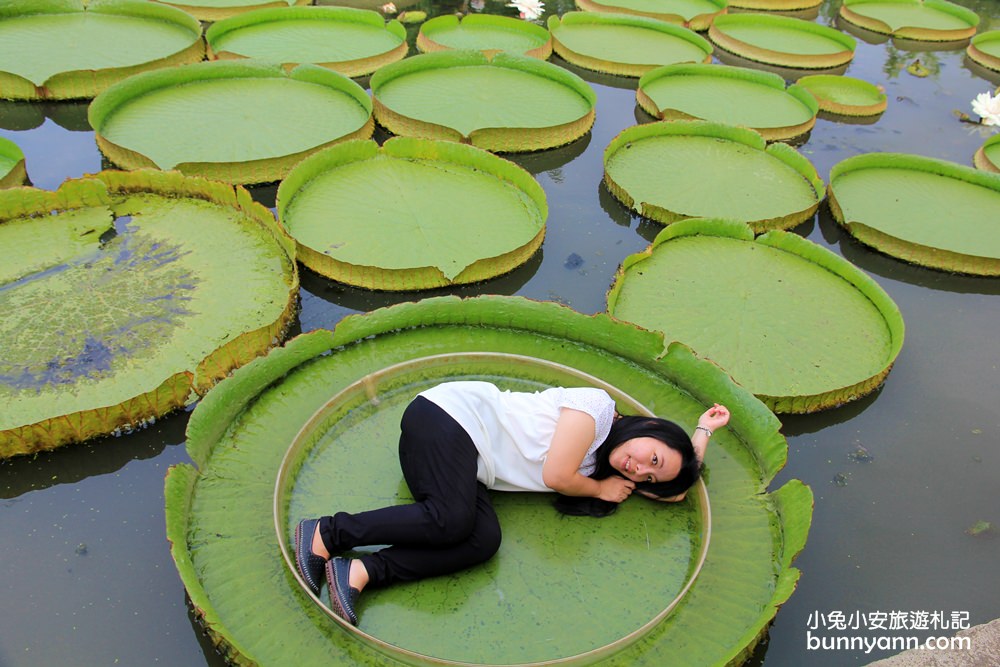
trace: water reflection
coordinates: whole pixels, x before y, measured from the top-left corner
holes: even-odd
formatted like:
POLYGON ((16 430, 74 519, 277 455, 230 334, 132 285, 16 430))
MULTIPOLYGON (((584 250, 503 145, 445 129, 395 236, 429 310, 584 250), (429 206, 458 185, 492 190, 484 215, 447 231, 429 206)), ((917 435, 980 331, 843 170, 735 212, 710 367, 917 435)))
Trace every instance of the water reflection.
POLYGON ((595 84, 623 90, 636 90, 638 83, 638 77, 629 77, 604 73, 580 67, 565 60, 557 54, 553 53, 550 59, 551 62, 575 74, 587 82, 595 84))
POLYGON ((869 394, 861 398, 844 404, 838 407, 813 414, 803 415, 781 415, 780 420, 782 424, 781 432, 787 437, 796 436, 818 432, 832 425, 849 422, 861 414, 876 402, 884 387, 882 385, 869 394))
POLYGON ((545 172, 555 171, 560 169, 584 153, 591 142, 592 135, 589 131, 583 136, 566 145, 550 149, 531 152, 513 153, 499 153, 500 156, 513 162, 535 175, 545 172))

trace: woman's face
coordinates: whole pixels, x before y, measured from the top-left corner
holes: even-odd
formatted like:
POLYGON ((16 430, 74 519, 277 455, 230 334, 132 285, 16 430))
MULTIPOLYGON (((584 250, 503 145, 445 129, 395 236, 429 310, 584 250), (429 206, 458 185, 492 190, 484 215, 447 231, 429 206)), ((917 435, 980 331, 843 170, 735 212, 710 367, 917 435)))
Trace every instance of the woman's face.
POLYGON ((632 481, 641 482, 665 482, 674 479, 679 472, 682 464, 682 455, 656 438, 645 436, 627 440, 613 450, 608 459, 613 468, 632 481))

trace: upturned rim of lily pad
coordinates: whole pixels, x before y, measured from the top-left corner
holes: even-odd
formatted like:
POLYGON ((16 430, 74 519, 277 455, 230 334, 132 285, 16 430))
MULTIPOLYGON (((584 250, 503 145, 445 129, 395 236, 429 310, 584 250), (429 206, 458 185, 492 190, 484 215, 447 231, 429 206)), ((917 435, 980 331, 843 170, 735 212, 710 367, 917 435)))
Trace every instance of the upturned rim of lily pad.
POLYGON ((644 89, 664 77, 683 76, 693 76, 716 77, 720 80, 737 80, 754 84, 784 92, 803 106, 809 116, 800 123, 794 125, 750 128, 758 133, 768 141, 792 141, 805 135, 815 126, 816 116, 820 108, 814 95, 806 88, 797 82, 787 86, 784 78, 774 73, 743 67, 709 64, 678 64, 665 66, 651 70, 641 77, 636 92, 637 102, 641 108, 651 115, 661 120, 695 120, 695 117, 679 109, 660 108, 644 89))
MULTIPOLYGON (((219 42, 242 30, 251 29, 257 34, 262 28, 272 29, 276 38, 280 38, 281 25, 287 21, 311 21, 318 25, 329 25, 333 31, 336 25, 360 25, 369 27, 375 32, 387 32, 397 39, 397 46, 382 53, 335 61, 308 61, 313 64, 328 68, 350 77, 358 77, 370 74, 382 66, 403 59, 408 53, 406 30, 398 20, 392 19, 387 22, 383 16, 376 11, 347 7, 310 5, 306 6, 265 7, 236 15, 212 23, 206 30, 207 58, 211 60, 226 60, 252 58, 257 57, 223 49, 217 50, 219 42)), ((284 67, 292 67, 303 62, 282 62, 284 67)))
POLYGON ((742 221, 759 234, 771 230, 792 228, 813 216, 826 195, 826 187, 812 163, 792 147, 780 142, 768 144, 762 135, 752 129, 700 120, 678 120, 657 122, 629 127, 622 131, 609 143, 604 152, 604 182, 613 196, 630 209, 649 219, 668 226, 687 219, 702 217, 679 211, 673 211, 663 206, 642 201, 637 202, 627 189, 615 181, 608 171, 608 163, 615 154, 628 149, 635 142, 667 136, 684 136, 707 137, 723 141, 742 144, 767 155, 793 170, 809 184, 815 199, 805 210, 790 212, 781 216, 758 220, 742 221))
POLYGON ((96 97, 88 108, 88 119, 95 132, 95 139, 102 153, 115 164, 125 169, 161 168, 152 158, 128 147, 116 144, 101 134, 107 122, 125 106, 147 94, 180 89, 184 84, 229 80, 286 79, 308 85, 322 86, 353 101, 367 118, 357 129, 342 136, 294 153, 243 161, 184 161, 168 166, 188 175, 200 176, 236 184, 266 183, 280 180, 303 158, 325 147, 346 140, 371 137, 374 129, 371 99, 357 83, 340 73, 312 64, 302 64, 288 70, 278 64, 248 59, 248 60, 203 62, 136 75, 111 87, 96 97))
POLYGON ((664 8, 664 11, 643 11, 616 4, 611 0, 576 0, 576 6, 580 9, 588 12, 621 14, 647 17, 678 25, 700 32, 706 31, 714 20, 728 11, 728 0, 704 0, 705 5, 713 7, 711 10, 689 16, 685 16, 670 8, 664 8))
POLYGON ((978 149, 974 155, 973 161, 976 168, 989 172, 996 172, 1000 173, 1000 134, 994 134, 978 149))
POLYGON ((16 73, 0 71, 0 99, 21 100, 64 100, 92 98, 111 86, 139 73, 202 61, 205 55, 205 43, 200 22, 189 14, 175 7, 143 0, 21 0, 0 6, 0 22, 27 16, 89 13, 149 20, 152 25, 166 24, 190 34, 190 43, 184 48, 172 54, 132 65, 94 69, 69 70, 50 75, 43 81, 32 81, 16 73))
MULTIPOLYGON (((277 196, 277 210, 280 223, 296 241, 299 260, 313 271, 339 282, 367 289, 394 291, 423 290, 482 281, 508 273, 527 262, 542 245, 548 208, 544 191, 531 174, 514 163, 479 148, 452 142, 405 137, 392 137, 379 146, 375 141, 359 140, 341 143, 314 154, 300 162, 279 185, 277 196), (517 247, 482 248, 493 253, 481 255, 454 275, 447 275, 440 267, 433 264, 400 268, 380 266, 375 262, 365 265, 347 262, 337 258, 336 252, 311 247, 296 237, 290 210, 295 200, 316 178, 334 171, 380 158, 460 169, 473 178, 485 178, 496 183, 498 188, 511 187, 522 193, 535 210, 523 209, 524 214, 538 221, 537 231, 517 247)), ((418 243, 410 245, 402 232, 393 241, 407 246, 409 259, 422 260, 418 243)), ((338 245, 348 241, 348 235, 336 236, 338 225, 330 224, 331 244, 338 245)), ((469 211, 458 211, 457 224, 467 223, 474 218, 469 211)), ((359 231, 365 230, 366 220, 357 218, 355 225, 359 231)), ((448 200, 449 192, 440 192, 438 197, 448 200)), ((462 231, 454 229, 456 236, 462 231)))
MULTIPOLYGON (((866 396, 881 386, 896 360, 903 344, 905 327, 899 308, 887 293, 870 277, 844 258, 792 232, 774 229, 756 238, 750 226, 738 221, 719 219, 689 219, 664 228, 645 250, 627 257, 620 266, 607 296, 607 311, 613 316, 628 320, 617 312, 618 303, 628 272, 639 266, 666 244, 679 239, 714 237, 731 240, 735 243, 757 244, 791 255, 806 263, 817 265, 830 274, 830 279, 845 282, 871 304, 884 321, 890 342, 883 365, 874 373, 843 386, 831 386, 808 394, 791 392, 782 394, 762 393, 759 388, 754 394, 776 413, 803 414, 829 409, 866 396)), ((704 331, 709 331, 718 324, 719 312, 692 311, 689 317, 705 319, 704 331)), ((702 348, 699 341, 687 341, 703 356, 713 358, 714 350, 702 348)), ((753 391, 748 379, 734 376, 735 380, 753 391)), ((709 271, 698 280, 711 282, 715 277, 709 271)), ((664 334, 669 338, 677 335, 668 331, 664 334)), ((650 328, 650 324, 639 322, 640 326, 650 328)), ((833 363, 833 359, 826 359, 827 364, 833 363)), ((844 350, 844 354, 851 355, 850 350, 844 350)))
POLYGON ((1000 72, 1000 29, 997 29, 978 34, 971 38, 970 42, 966 50, 967 56, 975 63, 985 68, 996 72, 1000 72), (986 50, 988 44, 990 49, 986 50))
POLYGON ((370 83, 375 119, 393 134, 466 143, 495 152, 516 152, 540 150, 565 145, 585 135, 591 128, 595 119, 596 95, 591 87, 580 77, 559 66, 531 57, 501 51, 491 56, 477 50, 448 50, 416 55, 381 68, 373 74, 370 83), (438 122, 410 117, 387 106, 379 97, 379 91, 391 82, 415 74, 467 67, 496 67, 516 71, 545 80, 562 87, 579 97, 589 110, 575 120, 542 127, 483 127, 474 129, 466 135, 454 128, 438 122))
MULTIPOLYGON (((545 60, 552 54, 552 40, 549 31, 537 24, 512 17, 487 14, 468 14, 460 17, 454 14, 446 14, 432 18, 421 24, 415 43, 420 52, 426 53, 455 49, 447 44, 447 40, 442 40, 442 35, 446 35, 449 31, 460 30, 473 33, 482 28, 489 28, 519 33, 537 44, 521 53, 523 55, 545 60)), ((503 50, 488 43, 488 38, 484 38, 481 51, 489 57, 503 50)))
POLYGON ((564 30, 572 30, 573 26, 588 25, 631 28, 660 34, 667 38, 691 44, 703 54, 700 60, 692 62, 710 63, 713 48, 710 42, 690 29, 668 22, 643 16, 581 11, 570 11, 561 16, 553 15, 548 18, 548 27, 552 37, 554 51, 567 62, 587 69, 609 74, 632 77, 638 77, 662 65, 657 63, 635 63, 615 61, 596 55, 592 55, 583 50, 573 50, 559 39, 559 33, 564 30))
MULTIPOLYGON (((311 598, 327 616, 349 633, 384 654, 410 664, 444 664, 473 667, 484 663, 460 661, 423 654, 388 641, 347 622, 314 594, 299 572, 295 560, 294 545, 290 543, 287 527, 290 522, 288 512, 291 489, 304 459, 334 415, 345 406, 355 406, 377 400, 381 387, 400 377, 426 377, 434 373, 436 368, 454 368, 464 364, 503 367, 531 366, 549 371, 565 385, 597 387, 608 392, 620 410, 624 408, 627 414, 657 417, 656 413, 623 390, 593 375, 554 361, 518 354, 495 352, 449 352, 406 360, 369 373, 331 396, 302 426, 290 443, 283 457, 276 476, 272 509, 275 533, 287 571, 295 578, 303 594, 311 598)), ((697 552, 691 560, 683 586, 662 608, 645 622, 617 640, 582 653, 544 660, 544 665, 585 664, 610 657, 640 640, 667 617, 681 603, 702 570, 711 545, 711 507, 709 494, 703 479, 699 478, 689 495, 696 505, 699 519, 697 552)), ((509 667, 536 665, 536 663, 504 663, 509 667)))
POLYGON ((844 175, 867 170, 907 170, 955 180, 1000 193, 1000 175, 971 167, 943 160, 916 155, 896 153, 869 153, 850 157, 836 164, 831 170, 829 180, 828 202, 835 220, 860 242, 881 252, 904 261, 934 269, 979 276, 1000 276, 1000 256, 993 257, 954 251, 922 244, 886 232, 869 223, 846 219, 842 206, 836 195, 836 180, 844 175))
POLYGON ((946 0, 843 0, 838 15, 847 22, 876 33, 908 40, 938 42, 954 42, 968 39, 974 35, 981 18, 974 11, 946 0), (948 27, 936 28, 921 26, 891 26, 885 21, 864 11, 866 5, 910 5, 930 16, 935 14, 942 15, 964 22, 967 26, 960 28, 948 27))
POLYGON ((875 85, 861 79, 841 75, 817 74, 799 78, 797 84, 808 90, 818 102, 821 110, 831 114, 846 116, 877 116, 887 109, 887 95, 875 85))
POLYGON ((184 176, 177 171, 139 170, 130 172, 106 171, 65 181, 55 192, 24 187, 0 191, 0 209, 4 218, 0 222, 37 218, 40 225, 53 215, 93 207, 107 207, 109 211, 121 202, 145 193, 171 198, 187 198, 233 210, 243 224, 262 230, 262 235, 287 261, 287 272, 274 280, 283 280, 287 288, 287 301, 277 310, 275 318, 220 342, 205 358, 187 367, 166 369, 160 377, 143 378, 145 390, 140 394, 123 399, 112 392, 113 385, 107 386, 101 400, 109 402, 66 414, 56 414, 32 423, 15 424, 0 431, 0 457, 29 454, 134 428, 192 403, 235 369, 276 345, 287 333, 296 314, 299 282, 294 243, 280 228, 270 211, 255 201, 246 189, 207 179, 184 176))
POLYGON ((773 14, 746 13, 742 14, 729 14, 717 17, 709 28, 707 37, 718 47, 752 61, 784 67, 803 69, 830 69, 845 65, 853 59, 857 41, 852 37, 828 26, 793 17, 773 14), (815 36, 828 42, 834 48, 825 53, 806 53, 779 49, 752 43, 728 34, 727 28, 756 27, 776 31, 792 31, 815 36))
POLYGON ((273 488, 258 482, 276 474, 286 450, 273 442, 291 442, 303 424, 333 394, 379 367, 427 355, 461 352, 511 352, 570 366, 622 387, 643 404, 691 428, 707 405, 724 402, 734 415, 711 449, 706 482, 711 487, 713 523, 746 526, 749 530, 714 532, 705 566, 682 604, 642 640, 612 657, 613 664, 658 665, 665 653, 682 649, 701 664, 739 664, 762 638, 775 613, 794 591, 800 572, 791 565, 805 544, 812 513, 812 492, 796 479, 771 492, 767 488, 787 458, 787 447, 774 414, 717 366, 694 355, 689 347, 603 314, 585 316, 561 305, 516 297, 486 296, 477 298, 435 297, 344 318, 333 331, 317 330, 300 336, 234 373, 200 402, 187 425, 187 450, 193 463, 171 467, 165 483, 166 524, 171 553, 198 618, 226 658, 238 664, 281 664, 279 638, 295 628, 303 654, 342 663, 383 664, 385 656, 347 634, 320 612, 290 574, 273 535, 273 488), (227 516, 228 540, 192 543, 192 532, 218 520, 220 503, 232 503, 235 492, 260 511, 245 512, 237 527, 227 516), (719 612, 718 599, 736 590, 740 593, 725 611, 727 622, 692 635, 689 623, 719 612), (234 571, 232 558, 249 552, 252 562, 234 571), (259 605, 252 617, 241 612, 248 597, 259 605), (265 430, 240 428, 263 417, 265 430), (239 447, 231 444, 235 433, 241 433, 239 447), (278 408, 281 419, 266 416, 278 408), (712 487, 713 475, 724 481, 712 487))
POLYGON ((824 0, 729 0, 728 7, 737 9, 767 11, 783 11, 794 12, 818 8, 822 4, 824 0))
POLYGON ((27 179, 25 157, 20 147, 13 141, 0 135, 0 189, 21 186, 27 179))
POLYGON ((213 22, 258 9, 279 6, 304 6, 313 4, 313 0, 244 0, 215 3, 211 1, 200 3, 196 0, 192 1, 178 0, 153 0, 159 3, 169 5, 181 9, 201 21, 208 22, 213 22))

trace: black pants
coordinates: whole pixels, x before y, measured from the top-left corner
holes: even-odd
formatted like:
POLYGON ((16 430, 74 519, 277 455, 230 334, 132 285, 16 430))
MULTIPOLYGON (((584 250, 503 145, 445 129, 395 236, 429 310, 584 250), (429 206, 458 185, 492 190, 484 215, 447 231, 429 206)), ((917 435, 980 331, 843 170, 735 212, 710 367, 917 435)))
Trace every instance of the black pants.
POLYGON ((441 408, 426 398, 418 396, 407 407, 401 420, 399 455, 403 476, 415 500, 412 504, 394 506, 353 514, 343 512, 320 518, 320 535, 330 554, 336 554, 359 546, 391 545, 360 558, 368 572, 371 586, 381 586, 398 581, 409 581, 450 573, 486 561, 497 552, 501 539, 500 526, 485 486, 477 480, 477 450, 467 432, 441 408))

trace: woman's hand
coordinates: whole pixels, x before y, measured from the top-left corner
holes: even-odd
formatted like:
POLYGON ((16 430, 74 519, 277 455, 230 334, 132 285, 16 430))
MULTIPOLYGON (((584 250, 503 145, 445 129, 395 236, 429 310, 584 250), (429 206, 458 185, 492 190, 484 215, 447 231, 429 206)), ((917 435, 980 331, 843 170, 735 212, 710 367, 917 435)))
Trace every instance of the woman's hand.
POLYGON ((620 503, 627 499, 634 489, 636 484, 633 481, 616 476, 612 476, 599 481, 600 492, 597 497, 603 500, 616 503, 620 503))
POLYGON ((730 418, 730 411, 724 406, 716 403, 698 418, 698 426, 714 431, 727 425, 730 418))

